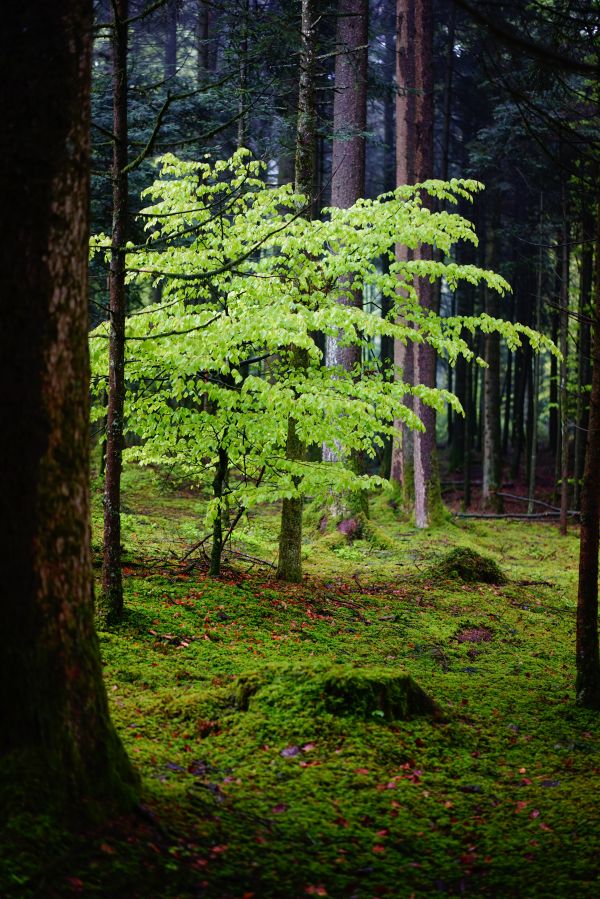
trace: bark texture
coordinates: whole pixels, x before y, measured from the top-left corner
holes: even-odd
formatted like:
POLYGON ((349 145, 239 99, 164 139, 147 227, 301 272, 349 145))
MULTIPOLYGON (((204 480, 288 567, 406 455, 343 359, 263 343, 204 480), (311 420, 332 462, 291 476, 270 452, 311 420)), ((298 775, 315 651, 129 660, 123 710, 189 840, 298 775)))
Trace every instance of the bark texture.
POLYGON ((3 648, 0 657, 0 767, 2 788, 12 791, 0 815, 10 814, 13 799, 20 811, 29 803, 38 811, 49 806, 75 813, 132 800, 135 778, 110 721, 93 618, 88 485, 88 407, 87 298, 89 130, 89 89, 92 2, 66 0, 59 6, 10 3, 3 11, 0 47, 5 75, 12 89, 1 94, 0 105, 4 126, 0 139, 3 164, 0 180, 3 208, 19 211, 5 223, 0 243, 2 323, 0 330, 0 412, 3 424, 0 458, 3 486, 0 496, 0 548, 3 576, 0 611, 3 648))
POLYGON ((103 595, 101 602, 103 615, 110 621, 120 620, 123 610, 123 595, 121 561, 121 486, 124 413, 125 378, 124 371, 126 298, 124 249, 126 240, 128 209, 128 177, 126 171, 128 151, 127 72, 128 27, 125 23, 128 15, 128 0, 115 0, 112 39, 113 65, 113 129, 114 133, 112 173, 113 197, 112 245, 109 275, 109 305, 110 327, 109 350, 109 376, 104 504, 104 548, 102 578, 103 595))
POLYGON ((581 520, 576 642, 576 697, 579 704, 587 708, 600 709, 600 662, 598 632, 598 562, 600 538, 600 446, 600 200, 598 210, 596 243, 594 331, 592 338, 592 388, 590 396, 589 421, 585 464, 581 497, 581 520))

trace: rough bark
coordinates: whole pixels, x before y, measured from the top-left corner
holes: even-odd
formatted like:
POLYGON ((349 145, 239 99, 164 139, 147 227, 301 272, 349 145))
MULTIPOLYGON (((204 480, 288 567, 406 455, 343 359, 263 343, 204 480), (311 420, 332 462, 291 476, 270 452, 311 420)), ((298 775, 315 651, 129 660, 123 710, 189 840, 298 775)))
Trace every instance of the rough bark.
POLYGON ((0 334, 0 413, 2 420, 0 467, 4 477, 0 498, 0 549, 3 577, 0 612, 3 645, 0 659, 0 755, 1 819, 14 812, 55 810, 78 815, 132 802, 135 777, 110 721, 93 618, 88 481, 89 419, 88 413, 87 274, 89 223, 89 92, 92 3, 67 0, 60 5, 12 3, 4 8, 0 44, 4 75, 11 88, 0 96, 2 119, 0 193, 4 210, 18 210, 18 215, 5 217, 0 245, 2 314, 0 334))
MULTIPOLYGON (((540 354, 536 353, 534 359, 532 391, 531 440, 531 448, 528 483, 528 513, 534 513, 534 504, 537 468, 538 432, 539 398, 541 383, 541 373, 540 354)), ((534 326, 536 330, 540 330, 543 272, 543 192, 540 197, 539 249, 536 294, 536 305, 534 326)))
POLYGON ((598 563, 600 535, 600 479, 598 475, 600 468, 600 199, 598 209, 596 244, 594 329, 592 339, 592 387, 590 397, 589 421, 586 456, 581 497, 581 520, 576 642, 576 697, 579 704, 587 708, 600 709, 600 665, 598 631, 598 563))
POLYGON ((110 267, 109 272, 109 308, 110 324, 109 347, 109 372, 104 510, 104 548, 102 578, 103 595, 101 601, 102 612, 108 621, 119 621, 123 611, 123 593, 121 563, 121 485, 124 413, 125 376, 124 371, 126 298, 125 277, 125 253, 128 207, 128 177, 125 171, 128 152, 127 71, 128 27, 125 23, 128 15, 128 0, 114 0, 113 8, 114 14, 112 37, 113 67, 113 129, 114 133, 112 170, 113 212, 110 267))
MULTIPOLYGON (((299 84, 295 174, 295 190, 307 197, 306 216, 311 217, 314 206, 316 115, 315 76, 316 66, 316 0, 302 0, 300 71, 299 84)), ((299 582, 302 577, 302 563, 301 558, 303 501, 302 495, 283 499, 279 543, 277 578, 289 582, 299 582)), ((289 417, 285 458, 291 461, 301 461, 306 455, 305 446, 299 438, 295 418, 289 417)), ((301 352, 295 360, 295 364, 302 364, 301 352)), ((297 479, 294 485, 299 486, 297 479)))

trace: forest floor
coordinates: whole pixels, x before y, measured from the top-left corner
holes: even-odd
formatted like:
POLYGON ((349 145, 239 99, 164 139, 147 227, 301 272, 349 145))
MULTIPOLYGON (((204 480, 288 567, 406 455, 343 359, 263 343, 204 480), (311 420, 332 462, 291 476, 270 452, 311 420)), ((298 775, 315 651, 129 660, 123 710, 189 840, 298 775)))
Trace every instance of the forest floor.
MULTIPOLYGON (((265 508, 252 517, 218 581, 181 558, 202 532, 203 502, 194 492, 160 482, 152 472, 126 471, 124 486, 124 520, 126 616, 121 627, 99 633, 113 718, 144 783, 140 812, 72 838, 43 821, 13 849, 0 877, 0 895, 20 898, 61 896, 236 899, 294 899, 312 895, 361 899, 436 895, 482 897, 593 897, 600 895, 600 817, 600 735, 597 716, 574 705, 574 639, 578 540, 575 527, 561 539, 556 524, 454 519, 442 527, 419 533, 399 518, 386 494, 373 498, 373 515, 362 538, 350 542, 336 531, 320 535, 308 509, 305 539, 305 579, 301 585, 281 585, 270 568, 246 557, 274 561, 278 510, 265 508), (471 548, 496 560, 510 580, 504 585, 469 583, 440 573, 440 561, 454 546, 471 548), (439 713, 402 720, 392 694, 407 672, 436 702, 439 713)), ((100 496, 95 496, 96 551, 100 540, 100 496)))

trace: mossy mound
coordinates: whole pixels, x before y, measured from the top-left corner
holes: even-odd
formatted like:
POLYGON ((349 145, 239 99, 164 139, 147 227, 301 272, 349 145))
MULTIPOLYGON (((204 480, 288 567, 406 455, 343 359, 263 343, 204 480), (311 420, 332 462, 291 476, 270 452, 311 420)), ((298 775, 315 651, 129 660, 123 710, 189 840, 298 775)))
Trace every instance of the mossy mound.
POLYGON ((296 706, 304 711, 311 706, 317 714, 319 708, 337 716, 352 715, 365 719, 379 718, 386 721, 404 720, 421 715, 436 715, 438 711, 435 703, 410 676, 403 672, 392 672, 383 668, 336 665, 332 666, 295 666, 265 669, 259 674, 249 674, 239 678, 232 698, 234 706, 241 712, 259 706, 266 710, 267 706, 290 709, 296 706))
POLYGON ((499 585, 508 583, 508 579, 494 560, 482 555, 471 549, 459 547, 452 550, 432 568, 430 574, 436 578, 459 580, 468 583, 486 583, 499 585))
POLYGON ((327 710, 336 715, 353 714, 363 718, 379 717, 388 721, 404 720, 421 715, 436 715, 438 710, 436 704, 409 675, 390 672, 380 669, 358 669, 349 671, 341 669, 330 673, 322 682, 322 691, 327 710))

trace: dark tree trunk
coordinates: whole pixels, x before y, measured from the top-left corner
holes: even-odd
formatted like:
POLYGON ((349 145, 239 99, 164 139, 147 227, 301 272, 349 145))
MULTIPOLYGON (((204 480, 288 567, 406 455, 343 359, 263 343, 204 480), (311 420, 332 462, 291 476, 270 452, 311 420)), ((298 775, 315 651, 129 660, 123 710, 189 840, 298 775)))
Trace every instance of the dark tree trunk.
POLYGON ((560 365, 560 414, 561 436, 561 481, 560 504, 560 533, 566 536, 568 523, 569 483, 569 425, 568 392, 568 331, 569 309, 569 250, 568 243, 570 231, 567 220, 566 197, 566 188, 563 186, 563 220, 561 258, 560 347, 562 358, 560 365))
MULTIPOLYGON (((416 110, 414 45, 415 41, 415 15, 414 0, 396 0, 396 82, 397 86, 396 103, 396 184, 413 184, 415 180, 414 135, 416 110)), ((398 421, 396 425, 397 435, 392 447, 391 476, 394 481, 402 486, 404 511, 411 510, 414 500, 414 465, 413 432, 398 421)), ((412 343, 405 344, 395 340, 394 351, 394 363, 401 371, 404 382, 410 385, 414 384, 412 343)), ((399 262, 407 261, 411 252, 399 243, 396 247, 396 257, 399 262)), ((413 409, 413 398, 409 393, 404 402, 409 408, 413 409)))
MULTIPOLYGON (((338 0, 337 19, 334 109, 333 123, 334 133, 332 152, 331 205, 340 208, 348 208, 364 195, 365 177, 365 144, 367 81, 368 3, 364 0, 338 0)), ((337 337, 329 336, 326 340, 326 365, 339 366, 351 372, 361 362, 361 348, 356 346, 341 346, 337 337)), ((341 296, 338 301, 345 305, 362 306, 362 292, 354 291, 349 297, 341 296)), ((330 448, 324 448, 324 459, 337 459, 336 453, 330 448)))
POLYGON ((176 78, 177 72, 177 31, 179 7, 179 0, 168 0, 166 10, 165 33, 164 64, 164 77, 166 82, 172 87, 171 82, 176 78))
MULTIPOLYGON (((335 84, 333 124, 334 132, 332 151, 331 205, 340 208, 348 208, 364 195, 365 179, 365 145, 367 82, 368 0, 338 0, 337 17, 335 84)), ((358 345, 342 346, 337 336, 327 336, 326 342, 325 364, 329 367, 339 366, 349 373, 361 366, 361 349, 358 345)), ((339 514, 348 517, 356 511, 366 511, 366 494, 336 499, 339 514)), ((362 290, 355 290, 337 298, 340 304, 362 307, 362 290)), ((333 440, 323 447, 323 461, 336 461, 339 456, 333 440)), ((356 457, 351 463, 356 467, 360 467, 360 460, 356 457)))
POLYGON ((206 0, 197 0, 198 4, 196 27, 197 63, 197 79, 200 84, 204 83, 207 74, 209 70, 210 60, 209 46, 210 30, 210 7, 206 0))
MULTIPOLYGON (((498 333, 489 333, 484 336, 484 356, 487 366, 483 374, 483 445, 482 506, 497 512, 502 512, 502 498, 498 496, 501 486, 502 461, 501 450, 501 431, 500 414, 501 410, 500 387, 500 339, 498 333)), ((498 222, 490 221, 487 227, 484 266, 491 269, 494 264, 494 242, 498 222)), ((496 319, 499 315, 499 305, 497 293, 484 286, 484 298, 485 312, 496 319)))
MULTIPOLYGON (((415 151, 415 181, 421 182, 433 176, 433 21, 432 0, 414 0, 415 14, 415 65, 416 115, 414 139, 415 151)), ((414 444, 415 525, 423 529, 437 522, 442 509, 442 505, 436 446, 436 414, 434 409, 415 398, 415 411, 425 426, 425 432, 415 432, 414 444)), ((436 353, 431 345, 425 342, 413 344, 414 362, 414 382, 429 387, 436 387, 436 353)), ((436 292, 428 279, 422 279, 418 285, 420 306, 426 311, 436 310, 436 292)), ((432 259, 432 249, 424 245, 416 251, 420 259, 432 259)))
POLYGON ((0 244, 2 313, 0 336, 0 414, 2 418, 0 516, 0 551, 3 575, 0 630, 3 642, 0 665, 0 763, 2 795, 15 797, 3 805, 0 816, 54 810, 80 815, 132 802, 136 779, 110 721, 93 618, 88 481, 89 425, 88 407, 87 280, 89 221, 89 92, 92 2, 65 0, 61 5, 12 3, 3 9, 0 50, 7 85, 0 98, 2 119, 0 191, 4 210, 18 210, 18 216, 5 216, 0 244))
MULTIPOLYGON (((302 0, 300 72, 299 86, 295 172, 295 189, 307 198, 306 216, 311 217, 314 202, 315 170, 316 108, 315 79, 316 63, 316 23, 317 17, 315 0, 302 0)), ((283 499, 279 543, 277 578, 289 582, 299 582, 302 578, 302 563, 301 558, 303 498, 299 495, 283 499)), ((305 456, 307 450, 297 434, 297 423, 291 416, 288 421, 286 456, 290 461, 301 461, 305 456)), ((294 362, 300 366, 303 362, 299 352, 294 362)))
POLYGON ((589 421, 586 456, 581 497, 581 516, 576 648, 576 695, 578 704, 588 708, 600 709, 600 666, 598 632, 598 573, 600 506, 600 418, 600 200, 598 210, 596 243, 594 331, 592 338, 592 388, 590 396, 589 421))
POLYGON ((125 278, 125 253, 128 208, 127 143, 128 137, 127 74, 128 27, 125 23, 128 15, 128 0, 115 0, 112 38, 113 60, 113 129, 114 133, 112 170, 113 202, 112 245, 109 275, 109 304, 110 326, 106 463, 104 501, 104 551, 102 577, 103 595, 101 603, 103 615, 110 621, 120 620, 123 610, 123 593, 121 563, 121 521, 120 517, 125 381, 124 372, 126 297, 125 278))
POLYGON ((586 401, 586 389, 591 379, 590 363, 591 347, 591 333, 588 318, 590 314, 593 273, 593 239, 594 223, 593 216, 583 197, 584 210, 582 217, 582 240, 579 301, 578 348, 576 428, 575 435, 574 462, 574 508, 580 509, 581 479, 585 460, 586 434, 588 426, 588 405, 586 401))
POLYGON ((221 570, 221 561, 223 546, 223 520, 224 516, 223 497, 227 487, 229 470, 229 460, 228 453, 224 448, 220 448, 213 483, 213 495, 219 502, 219 507, 213 523, 213 530, 212 545, 209 574, 213 577, 219 577, 221 570))

